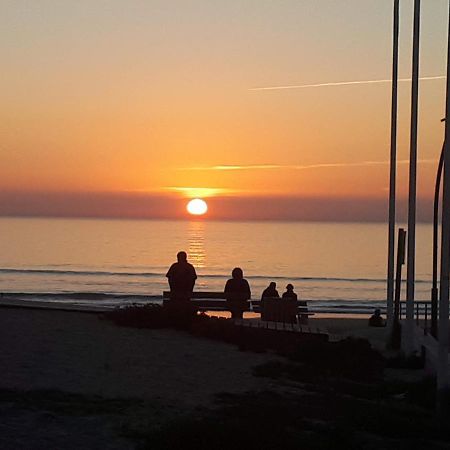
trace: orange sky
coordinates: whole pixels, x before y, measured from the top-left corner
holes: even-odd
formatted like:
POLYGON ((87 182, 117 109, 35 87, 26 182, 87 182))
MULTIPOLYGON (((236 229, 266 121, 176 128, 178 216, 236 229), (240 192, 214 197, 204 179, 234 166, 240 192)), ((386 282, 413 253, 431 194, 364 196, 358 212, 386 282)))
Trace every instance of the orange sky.
MULTIPOLYGON (((306 0, 279 2, 197 1, 190 2, 128 2, 115 1, 94 3, 85 1, 56 4, 50 1, 10 3, 0 6, 2 73, 0 84, 0 187, 6 205, 16 191, 22 194, 20 214, 32 213, 33 192, 84 193, 133 196, 147 195, 170 199, 199 194, 182 188, 203 188, 205 195, 259 198, 269 203, 273 196, 298 199, 331 198, 352 204, 353 199, 383 200, 387 195, 388 183, 390 84, 340 86, 289 90, 255 91, 253 87, 385 79, 390 77, 391 27, 391 1, 351 0, 344 2, 306 0)), ((425 200, 431 197, 437 160, 443 134, 444 80, 422 81, 420 114, 418 195, 425 200)), ((422 23, 422 77, 445 74, 446 0, 424 1, 422 23)), ((400 84, 399 160, 399 192, 404 198, 407 188, 410 83, 400 84)), ((402 10, 401 77, 410 76, 411 1, 404 1, 402 10)), ((0 214, 8 214, 4 206, 0 214)), ((277 219, 282 212, 273 212, 277 219)))

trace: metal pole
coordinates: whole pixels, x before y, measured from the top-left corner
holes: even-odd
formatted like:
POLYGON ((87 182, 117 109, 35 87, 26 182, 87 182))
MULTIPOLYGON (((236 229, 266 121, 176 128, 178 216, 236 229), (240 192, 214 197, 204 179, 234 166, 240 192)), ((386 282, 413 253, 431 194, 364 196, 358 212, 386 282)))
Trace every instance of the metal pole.
POLYGON ((414 7, 413 55, 412 72, 411 109, 410 150, 409 191, 408 224, 407 279, 407 291, 406 304, 405 351, 410 354, 415 350, 414 327, 414 309, 415 287, 415 239, 416 217, 416 192, 417 160, 417 139, 418 117, 419 74, 420 21, 420 0, 414 0, 414 7))
POLYGON ((439 219, 439 198, 445 151, 445 141, 441 151, 436 177, 434 201, 433 220, 433 244, 432 267, 432 279, 431 302, 431 333, 433 337, 437 338, 438 299, 438 285, 437 281, 438 275, 438 241, 439 219))
POLYGON ((394 268, 395 246, 396 199, 396 162, 397 140, 397 121, 398 99, 398 63, 399 41, 399 0, 394 0, 393 25, 393 53, 392 76, 392 94, 391 117, 391 134, 390 157, 390 180, 389 203, 388 251, 387 293, 387 320, 389 329, 393 325, 394 307, 393 303, 394 295, 394 268))
MULTIPOLYGON (((450 147, 450 120, 445 120, 445 127, 444 163, 443 182, 442 213, 441 248, 441 267, 439 304, 438 355, 437 386, 437 405, 441 413, 447 412, 446 396, 449 386, 448 361, 449 335, 449 280, 450 258, 450 147)), ((447 75, 446 98, 446 119, 450 116, 450 6, 449 4, 448 54, 447 55, 447 75)))

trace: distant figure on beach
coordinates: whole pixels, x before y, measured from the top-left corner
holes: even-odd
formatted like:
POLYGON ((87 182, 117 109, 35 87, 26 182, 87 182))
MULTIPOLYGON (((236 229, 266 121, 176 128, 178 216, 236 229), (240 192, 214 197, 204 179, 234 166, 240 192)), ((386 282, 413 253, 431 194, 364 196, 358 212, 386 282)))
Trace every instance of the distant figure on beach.
POLYGON ((376 308, 378 309, 375 309, 374 313, 369 319, 369 326, 374 327, 383 327, 386 325, 384 319, 382 318, 380 309, 376 308))
POLYGON ((171 265, 166 275, 169 283, 171 293, 178 298, 189 299, 194 287, 197 277, 195 269, 191 264, 187 262, 187 253, 181 250, 177 255, 177 262, 171 265))
POLYGON ((289 283, 286 287, 286 292, 283 293, 282 298, 285 299, 290 300, 288 299, 297 300, 297 295, 294 291, 294 287, 293 285, 289 283))
POLYGON ((261 299, 262 300, 266 298, 279 298, 279 294, 277 290, 276 289, 276 283, 274 282, 270 282, 269 286, 264 290, 262 294, 261 299))
POLYGON ((232 272, 232 278, 227 281, 225 287, 224 291, 228 306, 231 312, 233 318, 243 318, 243 311, 247 309, 247 300, 250 299, 251 295, 250 287, 248 281, 243 276, 243 272, 241 268, 235 267, 232 272))

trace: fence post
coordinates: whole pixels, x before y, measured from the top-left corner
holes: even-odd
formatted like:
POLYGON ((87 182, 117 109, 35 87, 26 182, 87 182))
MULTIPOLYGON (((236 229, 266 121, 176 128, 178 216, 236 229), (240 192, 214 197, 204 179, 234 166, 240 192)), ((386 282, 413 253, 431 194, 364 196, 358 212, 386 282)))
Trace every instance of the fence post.
POLYGON ((418 327, 419 324, 419 304, 420 303, 416 302, 416 323, 418 327))
POLYGON ((425 336, 428 332, 427 327, 428 329, 428 305, 429 304, 425 303, 425 307, 424 324, 424 334, 425 336))

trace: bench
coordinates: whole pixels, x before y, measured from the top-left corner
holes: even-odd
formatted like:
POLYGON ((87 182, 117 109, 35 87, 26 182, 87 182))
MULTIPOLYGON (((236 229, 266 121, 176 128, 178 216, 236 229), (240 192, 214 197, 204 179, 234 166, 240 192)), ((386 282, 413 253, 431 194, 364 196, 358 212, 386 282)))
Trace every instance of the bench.
MULTIPOLYGON (((228 303, 224 292, 212 292, 199 291, 191 293, 191 304, 195 310, 199 311, 231 311, 232 317, 241 318, 244 311, 251 311, 251 301, 249 300, 240 301, 236 303, 234 308, 230 308, 230 304, 228 303)), ((171 291, 163 291, 163 305, 170 306, 171 298, 171 291)))
MULTIPOLYGON (((261 313, 261 319, 269 321, 291 323, 298 321, 299 325, 308 323, 308 317, 315 314, 308 311, 307 302, 302 300, 293 301, 276 298, 268 298, 264 300, 264 310, 261 312, 261 300, 248 300, 246 311, 252 311, 257 313, 261 313)), ((229 311, 225 294, 224 292, 215 292, 197 291, 192 293, 191 298, 191 303, 197 310, 204 311, 229 311)), ((163 305, 170 301, 170 291, 163 291, 163 305)))
MULTIPOLYGON (((191 303, 199 310, 207 310, 226 311, 228 310, 227 306, 226 299, 224 292, 216 292, 196 291, 191 294, 191 303)), ((163 305, 170 301, 171 297, 171 291, 163 291, 163 305)), ((247 300, 248 306, 247 311, 250 311, 251 305, 251 301, 247 300)))

